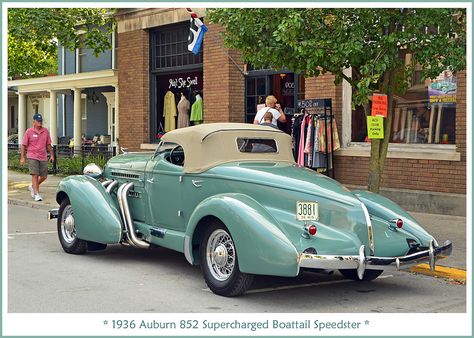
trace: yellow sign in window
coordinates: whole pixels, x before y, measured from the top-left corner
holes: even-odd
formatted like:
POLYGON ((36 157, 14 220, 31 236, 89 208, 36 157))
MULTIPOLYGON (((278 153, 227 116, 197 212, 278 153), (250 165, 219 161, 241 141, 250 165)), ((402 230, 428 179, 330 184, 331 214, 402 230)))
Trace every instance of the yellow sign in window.
POLYGON ((371 139, 383 139, 384 137, 384 130, 383 117, 381 116, 367 116, 367 124, 368 138, 371 139))

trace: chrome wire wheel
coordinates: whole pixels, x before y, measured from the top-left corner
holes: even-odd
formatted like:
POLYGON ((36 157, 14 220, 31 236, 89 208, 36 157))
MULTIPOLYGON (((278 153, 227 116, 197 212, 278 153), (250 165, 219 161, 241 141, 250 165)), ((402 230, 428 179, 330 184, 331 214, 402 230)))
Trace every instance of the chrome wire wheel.
POLYGON ((64 209, 61 218, 61 234, 64 240, 67 244, 69 244, 73 243, 76 238, 76 232, 72 206, 69 203, 64 209))
POLYGON ((212 276, 219 281, 226 281, 231 275, 235 267, 236 253, 232 238, 224 229, 217 229, 210 234, 207 242, 206 251, 207 265, 212 276))

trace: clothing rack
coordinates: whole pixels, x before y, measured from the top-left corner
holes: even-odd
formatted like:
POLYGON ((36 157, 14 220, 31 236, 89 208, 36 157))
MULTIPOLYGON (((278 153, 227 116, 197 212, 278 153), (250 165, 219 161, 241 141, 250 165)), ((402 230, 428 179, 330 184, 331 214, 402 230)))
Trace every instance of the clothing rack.
MULTIPOLYGON (((325 158, 326 168, 325 174, 333 178, 335 177, 334 154, 334 136, 333 123, 334 117, 332 109, 332 99, 309 99, 307 100, 298 100, 297 105, 298 113, 294 113, 292 121, 292 131, 293 129, 293 124, 296 118, 300 116, 310 115, 320 120, 325 120, 324 126, 325 152, 325 158), (328 133, 328 128, 327 123, 329 122, 329 136, 328 133), (329 139, 331 149, 329 149, 329 139)), ((311 134, 310 144, 314 146, 315 133, 311 134)), ((304 135, 300 135, 302 138, 304 135)))

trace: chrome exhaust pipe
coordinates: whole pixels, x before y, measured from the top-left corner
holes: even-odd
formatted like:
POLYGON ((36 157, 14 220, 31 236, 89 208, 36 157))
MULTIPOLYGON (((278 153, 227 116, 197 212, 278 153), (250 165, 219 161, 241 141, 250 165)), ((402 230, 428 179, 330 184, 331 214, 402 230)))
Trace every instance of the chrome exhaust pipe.
POLYGON ((105 188, 114 181, 112 180, 107 180, 101 183, 104 188, 105 188))
POLYGON ((107 186, 106 191, 109 195, 115 187, 116 186, 118 185, 118 181, 114 180, 109 184, 107 186))
POLYGON ((138 248, 142 248, 146 249, 149 248, 150 244, 140 239, 136 236, 134 227, 132 219, 130 214, 127 196, 130 189, 135 185, 131 182, 123 185, 120 187, 124 187, 118 193, 120 196, 122 211, 124 218, 124 224, 126 224, 127 232, 127 237, 132 244, 138 248))
POLYGON ((124 188, 126 184, 121 184, 123 185, 120 185, 117 191, 117 198, 122 218, 123 226, 125 231, 126 241, 130 246, 136 247, 134 243, 133 243, 129 234, 129 230, 126 216, 124 211, 122 193, 124 188))

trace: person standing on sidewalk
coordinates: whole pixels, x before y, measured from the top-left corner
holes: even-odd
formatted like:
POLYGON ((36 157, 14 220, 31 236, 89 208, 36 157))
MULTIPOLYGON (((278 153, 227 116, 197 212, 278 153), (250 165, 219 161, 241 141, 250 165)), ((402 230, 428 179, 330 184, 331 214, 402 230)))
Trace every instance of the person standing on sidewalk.
POLYGON ((20 165, 25 165, 25 151, 26 149, 29 166, 29 171, 32 178, 32 185, 28 186, 28 190, 31 192, 31 196, 37 201, 42 201, 42 197, 39 193, 39 186, 46 180, 48 172, 48 163, 46 150, 48 150, 50 154, 50 162, 54 161, 54 156, 53 149, 51 145, 51 138, 48 129, 42 126, 43 119, 41 114, 34 114, 33 119, 33 126, 27 129, 22 140, 21 150, 20 165))

